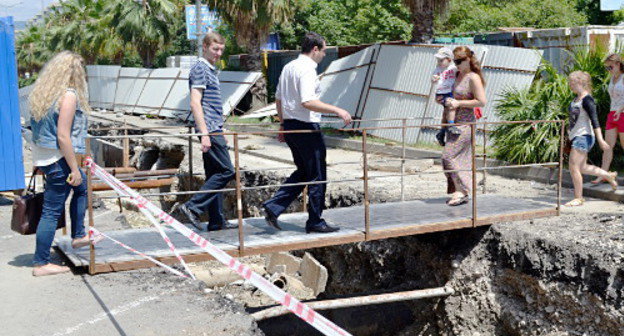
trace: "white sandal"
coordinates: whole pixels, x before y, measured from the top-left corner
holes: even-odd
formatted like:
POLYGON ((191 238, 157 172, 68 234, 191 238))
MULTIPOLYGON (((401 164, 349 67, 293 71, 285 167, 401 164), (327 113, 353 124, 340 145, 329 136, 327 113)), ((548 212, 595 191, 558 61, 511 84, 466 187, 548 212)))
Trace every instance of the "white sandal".
POLYGON ((576 198, 572 200, 571 201, 566 203, 565 206, 572 207, 578 206, 582 206, 585 202, 585 199, 583 198, 576 198))

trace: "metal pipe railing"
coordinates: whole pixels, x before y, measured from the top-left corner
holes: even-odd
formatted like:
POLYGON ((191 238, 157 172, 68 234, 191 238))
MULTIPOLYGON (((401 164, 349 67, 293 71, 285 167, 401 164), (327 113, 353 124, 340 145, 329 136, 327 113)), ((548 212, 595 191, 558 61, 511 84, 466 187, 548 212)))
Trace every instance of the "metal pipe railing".
MULTIPOLYGON (((406 159, 406 129, 428 127, 438 125, 407 125, 407 120, 419 118, 396 118, 401 121, 402 126, 374 127, 365 127, 337 130, 347 132, 360 131, 362 135, 361 139, 362 147, 362 177, 349 179, 316 181, 270 185, 242 187, 241 172, 290 169, 292 167, 279 167, 259 169, 241 169, 239 136, 248 135, 285 134, 296 134, 322 132, 314 130, 302 130, 288 131, 270 130, 259 132, 223 132, 219 135, 232 135, 234 139, 234 149, 236 173, 235 177, 236 187, 217 190, 205 190, 143 194, 142 197, 156 197, 201 194, 201 193, 236 192, 239 245, 239 255, 244 255, 245 249, 243 223, 242 192, 246 190, 256 190, 276 188, 288 186, 307 186, 316 184, 343 183, 362 181, 364 190, 364 206, 365 216, 364 231, 366 240, 372 239, 370 229, 370 198, 369 181, 387 178, 401 177, 401 200, 405 200, 404 189, 405 177, 425 174, 463 172, 469 171, 472 175, 472 219, 473 227, 478 225, 476 174, 479 171, 485 172, 489 170, 526 168, 527 167, 548 166, 560 168, 557 186, 557 213, 560 214, 561 200, 561 187, 563 163, 563 143, 565 127, 565 122, 558 120, 501 121, 495 122, 482 122, 462 123, 471 127, 471 154, 472 162, 471 169, 462 169, 406 173, 404 164, 408 160, 417 160, 423 158, 411 159, 406 159), (476 153, 476 134, 478 125, 483 125, 484 129, 487 125, 506 124, 525 124, 528 123, 560 123, 560 151, 559 162, 555 162, 515 165, 486 166, 487 155, 486 150, 487 140, 484 140, 484 151, 482 155, 476 153), (377 160, 369 161, 368 154, 368 138, 370 130, 388 130, 391 129, 402 129, 402 151, 400 159, 392 160, 401 162, 400 173, 380 176, 369 176, 369 162, 386 162, 390 160, 377 160), (482 168, 476 168, 476 157, 484 157, 484 164, 482 168)), ((201 133, 193 133, 193 126, 182 126, 190 129, 188 134, 158 134, 128 135, 126 130, 124 135, 110 136, 88 136, 86 140, 87 155, 91 156, 91 140, 96 138, 102 139, 155 138, 178 137, 188 137, 189 155, 189 187, 192 187, 193 178, 192 157, 193 142, 191 137, 205 135, 201 133)), ((95 226, 92 203, 93 199, 93 179, 90 169, 87 173, 89 226, 95 226)), ((94 247, 91 243, 89 261, 89 273, 94 274, 96 270, 94 247)), ((332 164, 359 164, 361 162, 338 162, 332 164)), ((173 128, 180 126, 163 126, 150 129, 173 128)), ((100 197, 111 198, 119 199, 124 196, 100 197)), ((439 124, 439 126, 447 126, 450 124, 439 124)), ((304 210, 306 199, 304 195, 304 210)), ((133 179, 130 176, 124 178, 133 179)), ((387 121, 396 119, 385 119, 387 121)))

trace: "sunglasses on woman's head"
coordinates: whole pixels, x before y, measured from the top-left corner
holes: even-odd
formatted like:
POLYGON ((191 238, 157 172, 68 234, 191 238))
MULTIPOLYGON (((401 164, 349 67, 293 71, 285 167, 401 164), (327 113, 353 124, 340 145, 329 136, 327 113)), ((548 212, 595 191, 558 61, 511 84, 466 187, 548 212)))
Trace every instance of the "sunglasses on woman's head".
POLYGON ((463 61, 467 59, 465 56, 464 58, 456 59, 455 59, 452 61, 456 64, 454 65, 460 65, 463 61))

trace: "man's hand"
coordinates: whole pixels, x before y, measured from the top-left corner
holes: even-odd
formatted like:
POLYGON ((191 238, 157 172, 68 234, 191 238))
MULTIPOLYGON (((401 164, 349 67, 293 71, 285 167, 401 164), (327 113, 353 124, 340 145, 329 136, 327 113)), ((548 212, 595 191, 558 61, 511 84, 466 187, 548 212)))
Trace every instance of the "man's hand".
POLYGON ((618 121, 622 112, 618 111, 617 110, 614 114, 614 118, 613 119, 614 121, 618 121))
POLYGON ((346 127, 347 126, 352 123, 352 118, 350 114, 346 110, 339 108, 337 108, 337 110, 336 114, 344 121, 346 127))
POLYGON ((432 78, 432 82, 436 83, 435 82, 439 81, 440 77, 439 75, 433 75, 432 78))
MULTIPOLYGON (((278 133, 277 138, 278 141, 281 142, 285 142, 285 140, 284 133, 278 133)), ((280 131, 284 131, 283 125, 280 125, 279 131, 280 129, 280 131)))
POLYGON ((211 146, 211 144, 210 137, 207 135, 203 135, 202 134, 201 139, 202 152, 208 152, 211 146))

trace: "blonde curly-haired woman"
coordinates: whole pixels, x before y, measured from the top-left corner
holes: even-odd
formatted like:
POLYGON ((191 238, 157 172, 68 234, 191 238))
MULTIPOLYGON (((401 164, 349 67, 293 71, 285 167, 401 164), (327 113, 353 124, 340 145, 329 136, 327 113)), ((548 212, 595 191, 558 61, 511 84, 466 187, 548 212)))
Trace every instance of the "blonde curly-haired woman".
POLYGON ((70 207, 72 246, 77 249, 86 246, 90 243, 85 232, 84 221, 87 198, 86 176, 79 168, 76 155, 85 153, 85 139, 87 135, 87 114, 89 110, 86 77, 82 57, 72 52, 64 51, 54 56, 43 68, 30 96, 31 115, 31 125, 33 133, 33 164, 44 173, 46 180, 45 185, 43 210, 36 234, 36 246, 33 262, 33 276, 41 276, 69 272, 69 267, 54 264, 50 262, 50 249, 55 233, 58 220, 65 209, 65 203, 72 189, 73 193, 70 207))

